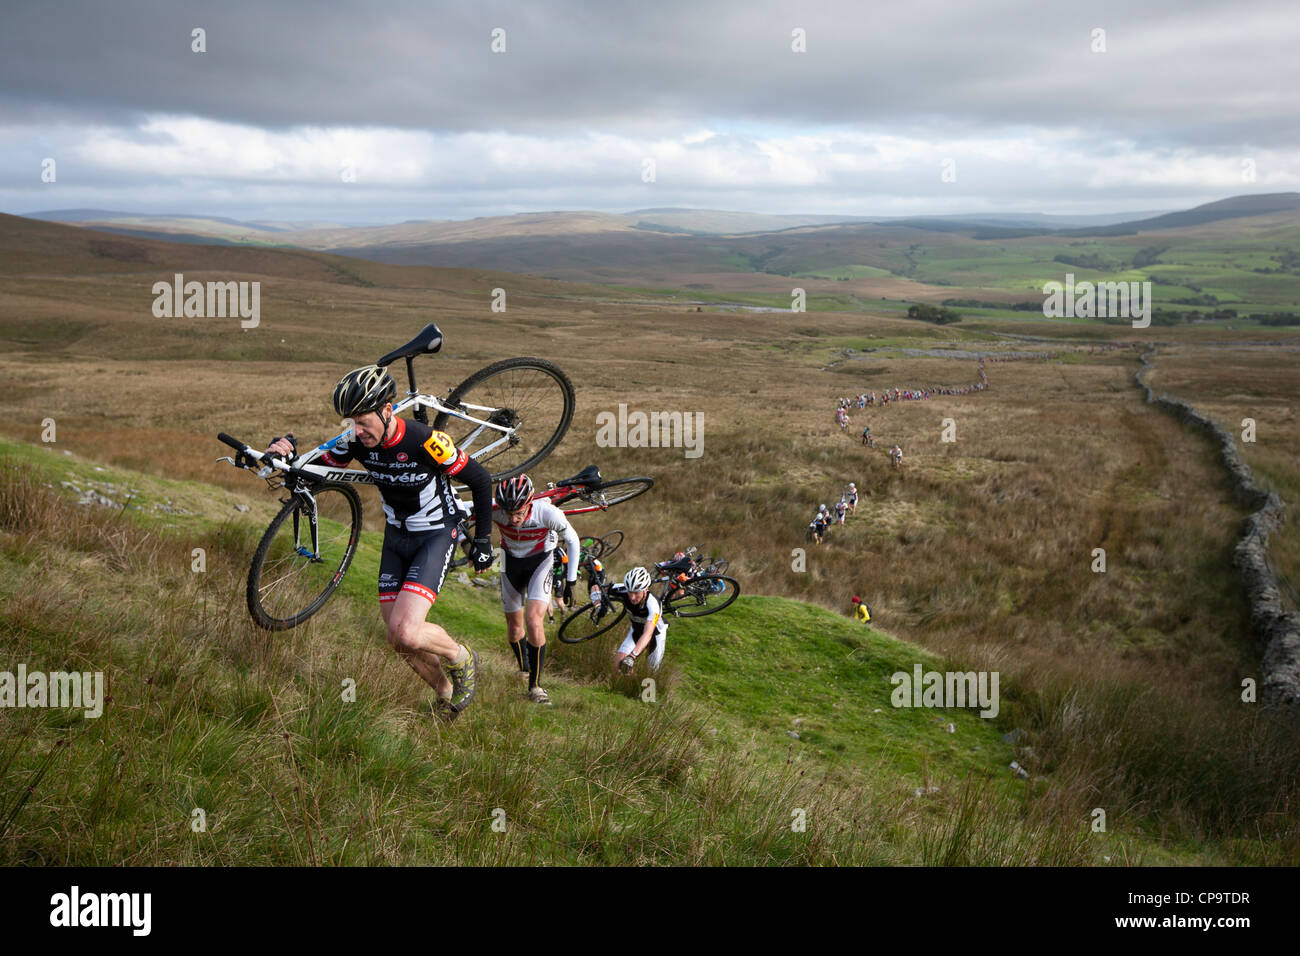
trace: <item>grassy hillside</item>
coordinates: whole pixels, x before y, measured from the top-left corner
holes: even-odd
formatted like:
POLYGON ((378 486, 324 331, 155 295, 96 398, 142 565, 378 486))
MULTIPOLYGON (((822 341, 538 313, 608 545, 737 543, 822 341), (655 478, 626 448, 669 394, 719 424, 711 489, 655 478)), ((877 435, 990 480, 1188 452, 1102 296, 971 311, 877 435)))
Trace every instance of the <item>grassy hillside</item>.
MULTIPOLYGON (((607 475, 653 474, 654 492, 609 515, 579 519, 581 533, 627 532, 614 572, 698 542, 729 558, 747 598, 725 614, 673 628, 661 702, 680 711, 690 768, 599 780, 656 813, 720 801, 765 821, 782 772, 825 783, 826 806, 875 828, 801 856, 764 843, 757 860, 935 859, 933 840, 981 813, 980 833, 1004 842, 971 858, 1046 861, 1136 861, 1297 862, 1298 746, 1240 701, 1241 681, 1259 674, 1230 553, 1242 517, 1207 441, 1137 400, 1135 348, 1107 345, 1120 333, 1134 346, 1159 342, 1185 359, 1189 400, 1229 398, 1231 415, 1256 406, 1270 438, 1260 469, 1288 496, 1300 467, 1284 439, 1286 398, 1300 388, 1295 363, 1223 359, 1220 327, 1130 329, 989 316, 942 328, 905 320, 891 302, 847 306, 821 290, 849 283, 805 279, 816 314, 742 313, 683 301, 700 290, 586 286, 502 273, 376 264, 319 253, 146 242, 0 218, 0 325, 3 421, 11 455, 51 463, 50 489, 6 485, 5 643, 17 660, 53 660, 85 639, 86 660, 110 660, 140 686, 163 663, 188 676, 149 706, 131 696, 138 725, 113 743, 156 749, 170 717, 256 755, 250 780, 273 779, 288 757, 275 741, 326 737, 296 720, 326 720, 342 677, 364 673, 377 688, 365 721, 403 733, 374 742, 379 751, 408 747, 441 775, 388 780, 403 809, 432 801, 466 833, 490 818, 486 741, 552 718, 517 711, 492 595, 471 589, 438 613, 483 643, 500 678, 478 732, 426 741, 421 688, 383 646, 373 606, 374 551, 368 543, 334 613, 278 644, 250 629, 240 608, 243 567, 275 503, 258 482, 217 463, 219 430, 256 442, 292 428, 309 441, 334 433, 327 395, 341 372, 381 355, 434 319, 447 336, 443 352, 419 362, 420 385, 437 394, 504 355, 533 354, 558 361, 577 385, 578 410, 568 436, 533 477, 546 482, 596 462, 607 475), (880 705, 881 675, 910 654, 928 654, 938 669, 999 670, 1004 704, 996 728, 955 726, 880 705), (262 324, 253 331, 222 319, 156 320, 149 287, 174 272, 262 282, 262 324), (596 414, 619 406, 703 414, 703 456, 688 459, 681 448, 609 448, 596 444, 596 414), (975 382, 975 351, 988 355, 989 390, 854 412, 848 433, 833 424, 835 397, 864 390, 975 382), (141 518, 170 522, 166 538, 134 536, 129 521, 41 497, 106 478, 140 490, 141 518), (819 549, 802 539, 808 517, 852 480, 863 493, 858 515, 819 549), (851 594, 865 595, 893 639, 852 628, 844 616, 851 594), (908 452, 901 472, 855 438, 862 425, 908 452), (211 671, 217 679, 198 716, 186 710, 197 673, 211 671), (1096 807, 1107 810, 1111 833, 1072 843, 1096 807), (260 703, 248 726, 234 722, 241 679, 260 703), (460 774, 476 796, 462 817, 445 800, 460 774), (205 577, 189 573, 190 550, 208 548, 205 577), (1009 758, 1031 769, 1028 789, 1009 777, 1009 758), (47 418, 57 422, 56 453, 40 447, 47 418), (708 797, 712 779, 753 782, 708 797), (507 311, 491 311, 495 287, 508 291, 507 311), (1089 568, 1096 547, 1107 551, 1106 573, 1089 568), (959 789, 990 774, 988 795, 959 789), (1018 787, 1042 801, 1005 804, 1018 787)), ((526 759, 548 769, 511 808, 546 832, 502 859, 523 860, 557 837, 551 813, 602 812, 578 801, 594 764, 573 763, 594 738, 621 754, 647 712, 631 687, 610 682, 600 657, 555 653, 555 696, 589 707, 609 736, 557 737, 526 759)), ((717 847, 752 847, 753 835, 732 817, 689 836, 665 822, 665 860, 736 859, 717 847)), ((440 826, 430 817, 372 832, 393 859, 489 859, 487 843, 432 857, 415 832, 440 826)), ((96 792, 58 778, 65 795, 45 795, 46 833, 78 833, 96 792)), ((244 859, 299 859, 302 835, 282 828, 252 842, 244 859)), ((1295 337, 1285 329, 1234 331, 1232 340, 1247 350, 1295 337)), ((328 752, 312 765, 322 809, 340 767, 328 752)), ((49 736, 24 738, 14 765, 35 773, 49 736)), ((243 780, 250 821, 275 804, 243 780)), ((375 795, 340 797, 349 828, 375 795)), ((148 859, 142 832, 122 823, 129 852, 148 859)), ((140 760, 178 785, 161 750, 140 760)), ((508 745, 506 763, 520 774, 524 744, 508 745)))
POLYGON ((890 672, 940 663, 920 650, 821 610, 777 598, 745 597, 723 615, 670 625, 669 662, 652 703, 637 681, 608 676, 608 646, 598 671, 561 644, 552 646, 554 707, 542 711, 523 701, 504 643, 495 591, 451 583, 435 618, 482 652, 486 674, 480 698, 454 726, 430 720, 425 688, 385 647, 372 595, 376 540, 367 538, 357 565, 326 612, 294 632, 270 635, 251 628, 241 601, 241 576, 258 529, 253 520, 229 519, 221 490, 189 483, 184 488, 33 447, 4 443, 0 471, 5 503, 0 524, 5 663, 105 671, 112 700, 98 721, 62 710, 2 710, 5 773, 0 791, 0 857, 5 863, 156 864, 193 863, 692 863, 1087 862, 1109 841, 1087 841, 1079 821, 1025 818, 1021 803, 1043 789, 1006 771, 1012 752, 993 724, 968 711, 893 709, 888 702, 890 672), (139 488, 128 509, 78 505, 52 479, 139 488), (997 842, 939 827, 947 807, 974 801, 977 820, 999 819, 997 842), (184 519, 151 515, 149 506, 164 498, 196 510, 184 519), (357 681, 357 702, 343 702, 339 689, 347 676, 357 681), (791 814, 801 807, 811 821, 805 833, 790 829, 791 814), (195 807, 207 811, 207 833, 189 828, 195 807), (205 549, 206 571, 193 572, 193 548, 205 549), (505 811, 505 835, 490 828, 497 808, 505 811))

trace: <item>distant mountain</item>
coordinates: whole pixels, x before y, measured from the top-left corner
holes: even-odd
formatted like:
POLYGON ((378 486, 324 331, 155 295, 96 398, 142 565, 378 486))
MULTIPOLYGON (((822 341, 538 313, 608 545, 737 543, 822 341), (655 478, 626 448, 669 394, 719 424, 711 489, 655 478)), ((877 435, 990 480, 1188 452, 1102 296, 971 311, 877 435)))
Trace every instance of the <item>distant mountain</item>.
POLYGON ((126 220, 140 222, 155 222, 159 223, 171 221, 209 222, 255 230, 260 229, 272 228, 230 218, 217 216, 196 216, 185 214, 144 214, 120 211, 88 209, 66 209, 24 213, 24 217, 47 221, 71 223, 82 222, 109 222, 126 220))
POLYGON ((783 231, 813 226, 871 224, 903 225, 938 231, 961 232, 987 228, 1007 228, 1046 231, 1109 225, 1162 214, 1165 210, 1079 215, 1061 215, 1034 213, 997 214, 979 213, 897 217, 860 215, 768 214, 717 210, 663 207, 628 211, 625 215, 636 220, 638 228, 704 235, 718 234, 737 235, 783 231))
POLYGON ((1185 211, 1169 213, 1151 218, 1129 221, 1109 226, 1074 230, 1068 234, 1078 236, 1114 236, 1200 225, 1221 220, 1300 211, 1300 192, 1242 195, 1201 205, 1185 211))

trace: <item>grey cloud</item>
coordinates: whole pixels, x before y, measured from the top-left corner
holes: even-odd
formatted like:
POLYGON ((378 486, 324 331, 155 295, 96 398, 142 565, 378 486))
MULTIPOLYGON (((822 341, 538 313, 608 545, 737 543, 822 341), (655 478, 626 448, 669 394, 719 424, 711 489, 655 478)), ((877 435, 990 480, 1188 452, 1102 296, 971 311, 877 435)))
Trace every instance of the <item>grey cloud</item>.
POLYGON ((1300 29, 1293 3, 1256 0, 1076 4, 1007 2, 769 3, 735 0, 703 4, 689 2, 387 3, 303 2, 146 3, 139 0, 74 0, 10 9, 0 41, 0 106, 9 114, 49 109, 89 121, 136 112, 180 113, 274 128, 304 124, 385 126, 447 130, 504 129, 525 132, 609 127, 631 132, 719 118, 807 125, 917 122, 932 126, 1085 124, 1121 136, 1178 136, 1180 142, 1202 145, 1245 137, 1262 146, 1292 144, 1298 135, 1287 93, 1300 81, 1300 60, 1293 55, 1300 29), (491 55, 488 34, 496 25, 507 29, 508 53, 491 55), (207 29, 208 53, 190 53, 189 31, 195 25, 207 29), (790 30, 798 25, 808 31, 808 54, 790 53, 790 30), (1108 53, 1088 53, 1089 30, 1106 28, 1108 53), (1239 37, 1223 26, 1247 24, 1239 37))

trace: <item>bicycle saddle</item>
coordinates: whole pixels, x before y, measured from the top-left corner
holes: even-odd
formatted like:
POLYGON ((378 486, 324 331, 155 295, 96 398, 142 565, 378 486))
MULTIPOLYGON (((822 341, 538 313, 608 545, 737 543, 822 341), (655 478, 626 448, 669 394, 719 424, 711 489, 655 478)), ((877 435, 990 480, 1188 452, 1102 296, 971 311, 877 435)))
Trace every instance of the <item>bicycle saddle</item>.
POLYGON ((384 356, 375 363, 379 366, 384 367, 400 359, 406 359, 423 353, 435 353, 440 350, 443 340, 442 334, 436 324, 430 323, 423 328, 412 340, 384 356))
POLYGON ((581 485, 588 486, 599 484, 602 480, 598 467, 594 465, 585 468, 577 474, 571 477, 556 483, 558 485, 581 485))
POLYGON ((679 559, 656 563, 656 568, 667 571, 686 571, 691 569, 692 565, 690 558, 679 559))

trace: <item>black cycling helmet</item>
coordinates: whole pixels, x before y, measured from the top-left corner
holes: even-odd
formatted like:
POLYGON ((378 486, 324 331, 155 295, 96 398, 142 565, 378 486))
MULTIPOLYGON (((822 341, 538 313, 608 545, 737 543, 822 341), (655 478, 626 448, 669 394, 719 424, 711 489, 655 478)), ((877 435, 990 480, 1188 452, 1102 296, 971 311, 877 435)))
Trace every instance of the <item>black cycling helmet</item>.
POLYGON ((394 398, 397 390, 396 382, 386 369, 372 364, 349 372, 337 384, 333 394, 334 409, 340 417, 352 418, 358 415, 377 411, 394 398))
POLYGON ((505 512, 515 512, 525 507, 532 500, 534 493, 534 487, 530 478, 525 473, 521 475, 501 481, 498 486, 496 496, 497 503, 505 512))

